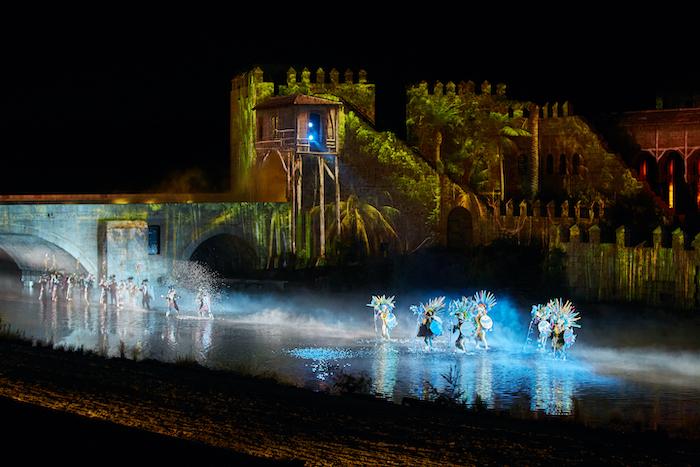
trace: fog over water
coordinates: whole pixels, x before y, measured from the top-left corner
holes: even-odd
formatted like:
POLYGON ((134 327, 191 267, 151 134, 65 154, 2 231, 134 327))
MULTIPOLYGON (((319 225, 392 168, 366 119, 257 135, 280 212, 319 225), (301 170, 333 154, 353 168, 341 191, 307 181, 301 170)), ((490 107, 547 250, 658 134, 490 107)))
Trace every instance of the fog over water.
MULTIPOLYGON (((123 349, 128 358, 152 358, 167 361, 190 357, 209 367, 232 369, 256 374, 273 373, 282 380, 314 389, 331 388, 338 373, 365 374, 371 378, 371 392, 398 402, 406 396, 423 398, 454 383, 468 405, 481 401, 491 408, 542 412, 554 415, 575 415, 594 424, 619 420, 651 427, 684 428, 700 421, 700 345, 697 338, 700 322, 694 315, 677 316, 669 312, 579 304, 582 327, 566 361, 556 360, 525 346, 531 305, 554 297, 532 300, 494 289, 498 302, 490 314, 495 325, 488 335, 490 350, 482 351, 469 342, 465 353, 455 351, 454 336, 446 333, 436 339, 433 351, 425 352, 422 339, 416 337, 417 323, 408 306, 445 294, 448 300, 460 297, 455 291, 426 290, 396 295, 398 324, 388 342, 375 335, 372 310, 365 306, 373 294, 394 294, 389 290, 368 290, 364 293, 325 293, 309 290, 246 293, 228 290, 217 296, 212 302, 213 320, 199 317, 194 295, 182 289, 179 315, 166 317, 165 289, 155 288, 154 309, 97 305, 97 295, 88 306, 76 295, 73 300, 39 300, 37 288, 20 287, 10 279, 0 299, 0 315, 3 323, 31 338, 66 347, 83 347, 117 357, 123 349)), ((477 290, 466 288, 460 293, 470 296, 477 290)), ((446 311, 442 319, 449 321, 446 311)))

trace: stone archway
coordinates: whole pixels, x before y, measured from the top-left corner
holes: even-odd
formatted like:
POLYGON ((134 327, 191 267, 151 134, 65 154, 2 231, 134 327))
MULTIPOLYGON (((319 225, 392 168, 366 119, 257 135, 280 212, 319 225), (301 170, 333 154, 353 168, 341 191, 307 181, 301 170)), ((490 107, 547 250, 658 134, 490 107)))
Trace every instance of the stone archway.
POLYGON ((192 261, 202 263, 225 278, 239 278, 247 276, 259 267, 259 258, 254 248, 246 241, 240 237, 227 233, 219 233, 209 237, 200 243, 194 250, 189 258, 192 261))
POLYGON ((648 184, 649 188, 657 194, 657 195, 661 193, 659 186, 659 177, 657 160, 653 155, 648 152, 641 152, 637 159, 637 167, 636 167, 639 180, 648 184))
POLYGON ((682 198, 683 189, 686 188, 685 181, 685 162, 682 156, 676 151, 666 151, 661 157, 658 164, 659 170, 659 180, 661 188, 661 197, 671 209, 677 209, 682 198))
POLYGON ((87 272, 84 266, 74 257, 62 248, 46 240, 34 235, 24 234, 0 233, 0 248, 5 254, 5 259, 13 261, 21 272, 22 280, 36 280, 41 273, 48 270, 62 271, 66 273, 77 273, 82 274, 87 272))
POLYGON ((463 207, 459 206, 452 209, 448 215, 447 222, 447 247, 451 249, 463 250, 473 245, 474 237, 473 219, 470 211, 463 207))
POLYGON ((0 247, 0 291, 6 291, 13 292, 19 290, 21 287, 22 271, 16 262, 4 249, 0 247))

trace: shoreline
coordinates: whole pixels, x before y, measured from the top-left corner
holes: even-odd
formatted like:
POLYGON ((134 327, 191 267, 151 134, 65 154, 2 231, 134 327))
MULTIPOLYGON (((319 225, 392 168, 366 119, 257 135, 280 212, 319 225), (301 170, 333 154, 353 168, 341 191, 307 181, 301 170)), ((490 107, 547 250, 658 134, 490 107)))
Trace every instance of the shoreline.
MULTIPOLYGON (((548 417, 543 420, 517 418, 507 414, 458 409, 413 399, 405 399, 401 405, 370 396, 336 396, 282 384, 270 378, 247 376, 219 370, 211 370, 189 362, 171 364, 150 360, 135 361, 39 347, 25 341, 2 338, 0 342, 0 397, 137 429, 199 443, 253 458, 286 462, 301 461, 315 465, 338 464, 429 464, 582 463, 628 464, 633 463, 691 463, 700 461, 700 449, 696 437, 678 438, 661 431, 618 432, 610 429, 590 428, 573 421, 548 417)), ((114 446, 118 445, 123 435, 116 435, 114 446)))

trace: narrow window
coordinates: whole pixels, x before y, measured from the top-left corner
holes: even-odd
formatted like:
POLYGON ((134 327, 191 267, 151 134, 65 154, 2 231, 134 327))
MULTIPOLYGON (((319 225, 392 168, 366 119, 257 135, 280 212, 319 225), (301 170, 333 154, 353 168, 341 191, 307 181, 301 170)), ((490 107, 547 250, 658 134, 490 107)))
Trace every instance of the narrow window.
POLYGON ((160 255, 160 225, 148 225, 148 255, 160 255))

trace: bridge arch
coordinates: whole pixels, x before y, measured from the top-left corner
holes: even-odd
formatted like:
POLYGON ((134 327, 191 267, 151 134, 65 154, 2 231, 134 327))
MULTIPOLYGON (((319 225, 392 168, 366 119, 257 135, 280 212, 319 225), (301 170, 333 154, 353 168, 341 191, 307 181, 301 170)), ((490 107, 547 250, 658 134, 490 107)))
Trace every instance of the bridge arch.
POLYGON ((0 248, 14 262, 21 273, 24 280, 36 280, 41 273, 47 270, 55 270, 70 273, 84 273, 88 271, 82 263, 64 249, 57 245, 35 235, 25 234, 0 233, 0 248))
POLYGON ((0 248, 0 290, 9 291, 18 291, 21 287, 22 272, 17 263, 4 249, 0 248))
POLYGON ((96 258, 92 258, 86 254, 71 240, 49 230, 39 230, 26 225, 12 224, 5 224, 0 227, 0 246, 22 271, 23 276, 33 276, 46 269, 45 260, 49 260, 49 268, 69 272, 90 273, 97 276, 96 258))
POLYGON ((232 277, 248 273, 261 267, 260 256, 254 245, 248 241, 241 230, 230 226, 221 226, 207 231, 184 249, 178 259, 195 261, 203 263, 220 274, 224 277, 232 277))

